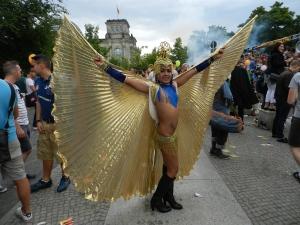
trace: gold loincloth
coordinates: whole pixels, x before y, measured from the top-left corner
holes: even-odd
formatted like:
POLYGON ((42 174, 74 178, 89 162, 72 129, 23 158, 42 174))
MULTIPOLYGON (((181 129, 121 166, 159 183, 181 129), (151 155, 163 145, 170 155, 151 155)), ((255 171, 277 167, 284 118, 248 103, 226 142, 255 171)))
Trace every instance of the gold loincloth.
POLYGON ((178 146, 177 137, 176 135, 168 136, 170 137, 163 136, 157 133, 155 137, 156 144, 159 149, 164 153, 175 155, 179 154, 178 153, 178 146))

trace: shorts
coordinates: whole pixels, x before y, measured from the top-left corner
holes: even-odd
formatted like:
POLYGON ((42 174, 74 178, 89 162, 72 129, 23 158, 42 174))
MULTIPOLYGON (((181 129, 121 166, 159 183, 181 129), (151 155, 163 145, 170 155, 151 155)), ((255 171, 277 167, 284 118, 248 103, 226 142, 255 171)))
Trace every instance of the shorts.
MULTIPOLYGON (((1 173, 4 178, 9 178, 14 181, 17 181, 25 178, 26 176, 24 163, 22 155, 19 153, 17 157, 12 158, 12 159, 1 164, 0 163, 1 173)), ((16 141, 17 142, 13 142, 9 143, 9 147, 10 151, 14 151, 15 152, 20 151, 19 143, 16 141)))
POLYGON ((32 146, 30 140, 30 129, 29 125, 21 125, 21 127, 25 133, 25 137, 23 138, 18 138, 18 139, 20 143, 22 153, 25 153, 31 150, 32 148, 32 146))
POLYGON ((294 117, 293 117, 291 122, 291 126, 290 129, 288 141, 289 141, 289 145, 293 147, 300 147, 300 118, 294 117))
POLYGON ((58 147, 54 133, 55 129, 55 124, 53 123, 47 123, 43 121, 42 123, 45 131, 44 133, 40 133, 38 137, 37 144, 37 155, 38 159, 43 160, 52 160, 57 159, 60 163, 61 161, 57 154, 58 148, 58 147))
POLYGON ((160 135, 161 134, 156 134, 156 143, 159 149, 164 153, 172 154, 173 155, 177 155, 178 152, 177 137, 174 135, 168 137, 160 135))

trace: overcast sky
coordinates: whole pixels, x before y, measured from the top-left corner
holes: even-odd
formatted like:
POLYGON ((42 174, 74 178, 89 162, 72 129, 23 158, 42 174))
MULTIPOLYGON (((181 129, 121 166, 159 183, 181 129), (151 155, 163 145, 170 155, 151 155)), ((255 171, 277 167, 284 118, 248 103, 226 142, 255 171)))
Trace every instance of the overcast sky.
MULTIPOLYGON (((95 25, 99 25, 100 30, 99 35, 103 39, 106 32, 105 20, 110 19, 127 19, 130 25, 130 32, 136 37, 138 46, 149 46, 144 52, 151 51, 154 47, 158 46, 161 41, 168 41, 173 43, 176 37, 182 37, 186 44, 193 30, 206 30, 209 25, 221 25, 226 27, 228 31, 236 31, 238 25, 244 22, 249 16, 253 9, 261 5, 268 9, 276 1, 272 0, 158 0, 147 0, 147 1, 133 0, 64 0, 64 4, 68 11, 70 19, 74 22, 84 31, 84 24, 90 23, 95 25), (121 14, 117 15, 117 7, 119 8, 121 14)), ((289 7, 293 11, 300 16, 300 0, 284 0, 284 5, 289 7)))

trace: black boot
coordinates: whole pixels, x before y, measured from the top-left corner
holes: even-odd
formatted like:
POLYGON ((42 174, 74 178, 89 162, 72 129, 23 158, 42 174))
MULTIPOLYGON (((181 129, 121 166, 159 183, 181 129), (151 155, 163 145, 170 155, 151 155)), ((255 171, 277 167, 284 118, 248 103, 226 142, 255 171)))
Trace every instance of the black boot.
POLYGON ((170 188, 170 187, 172 183, 172 178, 168 177, 166 174, 162 176, 159 182, 156 190, 151 200, 151 209, 154 210, 155 208, 160 212, 165 213, 170 211, 171 209, 170 207, 165 205, 163 202, 163 198, 170 188))
POLYGON ((225 155, 222 151, 221 149, 216 148, 212 148, 210 152, 210 154, 220 159, 229 159, 230 156, 229 155, 225 155))
POLYGON ((168 202, 171 207, 171 208, 179 210, 183 208, 183 206, 177 202, 176 201, 174 197, 174 180, 177 178, 173 178, 175 179, 172 179, 172 183, 170 188, 169 190, 163 198, 164 199, 164 203, 168 202))
POLYGON ((163 163, 163 166, 162 175, 166 175, 167 173, 167 165, 166 167, 163 163))

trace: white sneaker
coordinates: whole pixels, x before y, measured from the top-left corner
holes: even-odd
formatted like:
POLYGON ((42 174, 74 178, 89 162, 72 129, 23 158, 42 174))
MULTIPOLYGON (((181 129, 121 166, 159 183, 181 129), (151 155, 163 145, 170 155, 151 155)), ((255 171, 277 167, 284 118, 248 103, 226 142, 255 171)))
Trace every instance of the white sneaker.
POLYGON ((26 214, 23 213, 22 208, 23 207, 19 207, 18 209, 17 207, 15 214, 16 212, 16 216, 20 218, 24 221, 27 222, 31 220, 32 218, 32 213, 26 214))
POLYGON ((3 193, 7 191, 7 188, 0 185, 0 193, 3 193))

